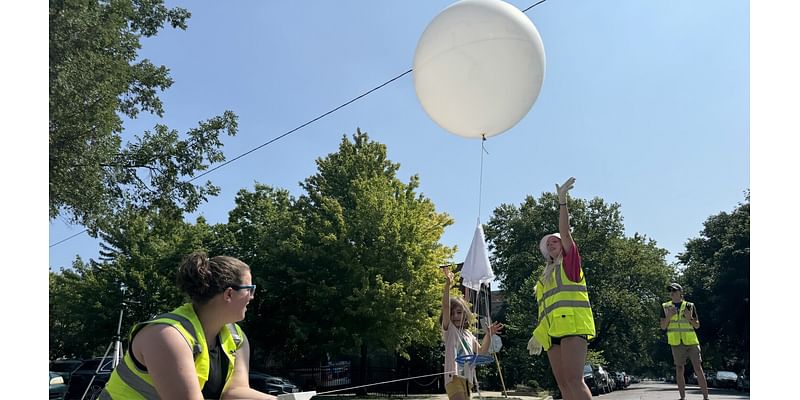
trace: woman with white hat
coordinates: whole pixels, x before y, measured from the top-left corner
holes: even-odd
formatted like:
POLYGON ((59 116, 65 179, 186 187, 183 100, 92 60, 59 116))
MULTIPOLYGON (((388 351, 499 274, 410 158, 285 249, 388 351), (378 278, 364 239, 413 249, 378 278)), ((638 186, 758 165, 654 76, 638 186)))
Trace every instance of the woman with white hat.
POLYGON ((569 217, 567 205, 567 194, 573 187, 576 178, 571 177, 561 185, 556 184, 559 205, 559 232, 546 235, 540 240, 540 250, 546 261, 546 265, 541 277, 537 282, 535 291, 538 305, 538 324, 527 346, 531 354, 539 354, 543 348, 547 352, 548 358, 559 388, 565 400, 580 399, 591 399, 592 395, 583 378, 583 370, 586 360, 588 343, 595 335, 595 328, 586 283, 581 264, 581 258, 577 246, 570 233, 569 217))

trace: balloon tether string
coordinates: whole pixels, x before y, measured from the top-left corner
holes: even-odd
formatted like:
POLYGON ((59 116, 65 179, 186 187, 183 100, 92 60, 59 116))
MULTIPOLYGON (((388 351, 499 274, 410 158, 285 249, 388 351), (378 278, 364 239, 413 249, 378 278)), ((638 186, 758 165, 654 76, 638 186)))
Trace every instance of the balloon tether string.
POLYGON ((485 134, 481 134, 481 147, 480 170, 479 183, 478 216, 477 221, 480 225, 480 220, 482 201, 482 183, 483 173, 484 153, 489 154, 485 147, 485 143, 486 139, 485 134))

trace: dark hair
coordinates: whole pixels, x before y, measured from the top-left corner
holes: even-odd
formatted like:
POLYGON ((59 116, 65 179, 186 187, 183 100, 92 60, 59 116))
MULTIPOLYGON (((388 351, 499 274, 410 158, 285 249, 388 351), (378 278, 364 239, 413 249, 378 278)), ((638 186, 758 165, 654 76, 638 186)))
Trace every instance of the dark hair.
POLYGON ((196 303, 205 304, 216 295, 232 285, 241 284, 241 277, 244 272, 250 270, 249 266, 237 258, 226 256, 216 256, 209 259, 205 252, 195 252, 190 254, 178 268, 176 281, 178 287, 196 303))

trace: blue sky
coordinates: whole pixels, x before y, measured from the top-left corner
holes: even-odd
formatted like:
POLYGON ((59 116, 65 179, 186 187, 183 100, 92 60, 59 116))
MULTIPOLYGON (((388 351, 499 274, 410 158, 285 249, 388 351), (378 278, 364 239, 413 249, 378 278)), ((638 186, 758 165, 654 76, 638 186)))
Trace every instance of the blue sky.
MULTIPOLYGON (((627 234, 643 233, 670 252, 667 261, 672 263, 688 239, 698 236, 704 221, 711 215, 734 209, 750 186, 750 64, 749 2, 738 0, 681 1, 547 1, 526 12, 542 36, 547 62, 542 91, 529 113, 512 129, 486 141, 481 206, 479 211, 480 141, 448 134, 427 116, 416 98, 411 73, 303 129, 205 176, 223 189, 188 219, 203 215, 212 223, 225 223, 237 191, 259 182, 302 194, 298 183, 316 172, 315 159, 336 151, 343 134, 352 135, 358 126, 376 141, 386 144, 390 160, 402 164, 398 176, 405 182, 413 174, 420 175, 420 192, 456 220, 442 238, 442 244, 459 246, 455 261, 464 261, 478 216, 486 223, 493 209, 504 202, 519 205, 527 195, 539 196, 572 175, 577 179, 572 196, 620 203, 627 234)), ((232 109, 239 117, 239 135, 222 139, 228 160, 312 119, 410 69, 417 43, 426 26, 451 1, 347 1, 331 2, 167 2, 193 12, 186 31, 167 29, 143 43, 141 56, 168 67, 175 84, 161 95, 166 111, 163 119, 145 115, 126 124, 128 136, 161 123, 183 132, 205 119, 232 109)), ((98 242, 84 234, 49 249, 49 265, 54 271, 70 264, 77 254, 86 260, 98 257, 98 242)), ((83 230, 57 219, 48 223, 51 244, 83 230)), ((508 2, 522 10, 537 2, 508 2)))

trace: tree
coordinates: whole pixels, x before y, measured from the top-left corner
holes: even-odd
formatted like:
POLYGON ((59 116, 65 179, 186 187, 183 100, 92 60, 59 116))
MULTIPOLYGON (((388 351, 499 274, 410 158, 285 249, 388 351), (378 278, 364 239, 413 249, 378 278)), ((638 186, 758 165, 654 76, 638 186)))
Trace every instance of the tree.
POLYGON ((130 208, 107 223, 109 228, 100 234, 103 240, 100 261, 82 262, 79 257, 73 264, 72 268, 50 273, 50 346, 51 358, 63 356, 88 357, 102 354, 116 333, 120 309, 125 302, 121 333, 122 339, 127 341, 127 335, 134 324, 171 310, 185 301, 175 283, 177 267, 191 251, 208 249, 215 241, 214 227, 208 226, 201 218, 194 225, 155 213, 146 213, 130 208), (123 285, 126 289, 123 299, 123 285))
POLYGON ((441 273, 438 266, 446 263, 455 251, 438 243, 443 231, 453 221, 445 213, 438 213, 430 199, 416 193, 420 179, 415 175, 405 184, 395 176, 400 165, 388 161, 385 146, 369 140, 368 135, 357 129, 352 142, 343 137, 338 152, 317 160, 318 172, 301 183, 307 193, 298 199, 298 206, 305 222, 302 265, 306 266, 308 279, 296 284, 297 296, 307 301, 307 311, 313 319, 307 321, 309 343, 320 343, 315 355, 341 354, 342 349, 351 349, 360 354, 362 366, 366 368, 368 349, 406 354, 406 348, 414 344, 434 345, 439 339, 438 319, 441 290, 441 273))
POLYGON ((750 361, 750 337, 749 333, 750 311, 749 297, 750 259, 750 197, 747 191, 745 203, 741 203, 730 213, 722 212, 707 219, 700 237, 689 240, 686 245, 686 251, 677 256, 684 267, 681 278, 685 296, 691 301, 697 304, 701 323, 698 333, 704 350, 703 358, 715 368, 744 368, 750 361))
POLYGON ((252 362, 284 365, 303 358, 305 353, 315 345, 308 341, 309 332, 314 325, 316 316, 309 311, 307 298, 314 296, 316 283, 312 279, 312 267, 303 264, 303 237, 306 227, 297 207, 296 200, 285 190, 257 183, 253 191, 242 189, 237 194, 234 208, 229 214, 229 222, 222 227, 226 233, 221 233, 217 237, 227 237, 226 248, 218 246, 220 253, 236 256, 251 266, 252 279, 259 289, 249 308, 244 325, 246 332, 258 332, 258 335, 249 335, 250 342, 256 356, 252 362))
MULTIPOLYGON (((659 344, 658 317, 659 304, 672 269, 665 261, 666 250, 657 247, 656 242, 636 233, 633 237, 625 237, 619 204, 606 204, 600 197, 589 200, 572 198, 569 205, 574 238, 579 247, 595 320, 596 337, 588 348, 598 357, 602 356, 610 367, 631 372, 645 368, 652 363, 652 355, 659 344)), ((520 207, 503 203, 495 209, 485 229, 489 248, 493 250, 492 265, 505 293, 506 303, 505 317, 508 327, 506 335, 505 360, 508 381, 552 388, 556 387, 546 356, 535 357, 529 355, 526 346, 536 322, 535 283, 542 273, 544 262, 539 250, 539 239, 548 233, 557 232, 558 211, 555 193, 545 193, 538 199, 528 196, 520 207)))
POLYGON ((105 1, 89 0, 51 0, 49 11, 50 42, 49 53, 49 164, 49 217, 64 216, 69 222, 84 224, 94 236, 108 218, 130 206, 140 209, 157 208, 181 217, 183 212, 191 212, 210 195, 216 195, 219 189, 208 182, 199 186, 183 179, 206 169, 211 164, 224 160, 219 139, 221 131, 234 136, 237 128, 237 118, 230 110, 204 121, 180 138, 178 132, 161 124, 123 144, 123 116, 134 120, 142 111, 162 116, 165 110, 156 92, 170 88, 172 81, 165 66, 157 66, 146 59, 136 60, 141 38, 154 36, 167 22, 174 28, 186 29, 190 13, 182 8, 166 8, 161 0, 148 1, 120 0, 105 1))

